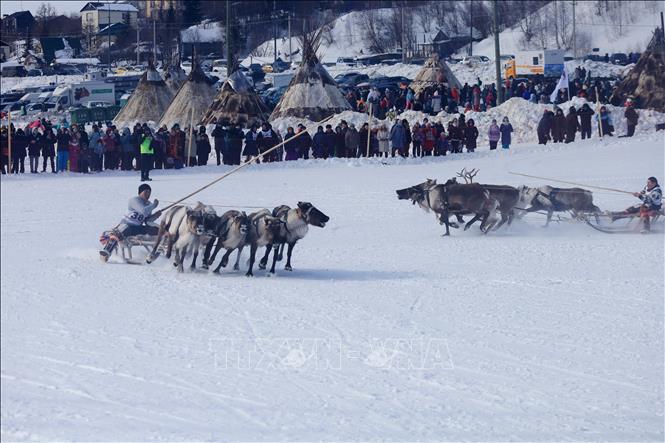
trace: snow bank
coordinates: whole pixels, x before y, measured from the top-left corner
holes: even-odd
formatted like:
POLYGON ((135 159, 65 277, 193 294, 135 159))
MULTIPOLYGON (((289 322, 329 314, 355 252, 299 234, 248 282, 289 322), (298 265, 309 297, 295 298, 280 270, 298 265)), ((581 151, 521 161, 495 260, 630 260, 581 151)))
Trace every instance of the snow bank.
MULTIPOLYGON (((521 98, 512 98, 501 105, 486 112, 466 112, 466 119, 473 119, 479 130, 479 150, 488 149, 487 131, 493 118, 500 124, 504 116, 508 117, 514 129, 513 141, 519 143, 538 143, 536 129, 539 121, 545 109, 553 110, 553 105, 534 104, 521 98)), ((644 134, 653 132, 657 123, 665 123, 665 114, 651 110, 637 110, 640 118, 636 133, 644 134)), ((456 117, 460 114, 449 114, 442 112, 433 117, 420 111, 405 111, 397 117, 401 120, 406 118, 412 126, 415 122, 422 122, 424 118, 428 118, 430 122, 442 122, 446 128, 449 121, 456 117)), ((367 114, 350 111, 346 111, 334 117, 325 123, 335 126, 342 120, 353 123, 358 127, 368 121, 367 114)), ((624 108, 616 107, 608 104, 604 106, 611 112, 616 135, 623 135, 626 131, 626 122, 623 116, 624 108)), ((279 118, 271 123, 284 134, 288 126, 294 127, 305 120, 290 117, 285 119, 279 118)), ((596 108, 595 103, 588 102, 584 99, 575 97, 569 101, 559 105, 567 115, 570 106, 574 106, 579 110, 584 103, 589 103, 592 109, 596 108)), ((372 127, 376 127, 382 120, 373 119, 372 127)), ((383 120, 388 127, 392 126, 392 121, 383 120)), ((312 126, 317 123, 306 121, 312 126)))

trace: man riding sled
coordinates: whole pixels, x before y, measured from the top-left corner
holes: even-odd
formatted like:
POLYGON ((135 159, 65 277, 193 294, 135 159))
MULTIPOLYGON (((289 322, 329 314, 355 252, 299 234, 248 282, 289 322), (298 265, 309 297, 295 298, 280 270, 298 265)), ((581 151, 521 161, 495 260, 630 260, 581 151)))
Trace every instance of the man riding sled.
POLYGON ((138 196, 131 198, 128 203, 128 212, 117 227, 111 231, 103 249, 99 251, 100 257, 103 262, 107 262, 113 251, 117 246, 119 241, 130 236, 145 235, 158 235, 159 227, 154 225, 147 223, 156 219, 161 215, 161 210, 152 215, 152 211, 158 206, 159 202, 156 198, 153 202, 150 202, 151 188, 148 184, 141 184, 138 189, 138 196))
POLYGON ((646 233, 650 231, 650 219, 658 215, 662 207, 662 191, 655 177, 649 177, 645 188, 640 192, 634 192, 633 195, 641 200, 642 204, 637 204, 630 207, 623 211, 615 212, 610 214, 612 222, 618 219, 632 217, 638 214, 645 224, 641 233, 646 233))

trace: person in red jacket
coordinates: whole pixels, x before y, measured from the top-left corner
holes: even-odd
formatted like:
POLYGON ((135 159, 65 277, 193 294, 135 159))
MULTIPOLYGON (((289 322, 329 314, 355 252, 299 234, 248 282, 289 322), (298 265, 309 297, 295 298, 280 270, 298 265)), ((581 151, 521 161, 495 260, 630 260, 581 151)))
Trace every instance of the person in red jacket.
POLYGON ((422 148, 424 156, 432 156, 436 141, 436 130, 432 127, 431 123, 427 122, 425 126, 422 130, 422 148))

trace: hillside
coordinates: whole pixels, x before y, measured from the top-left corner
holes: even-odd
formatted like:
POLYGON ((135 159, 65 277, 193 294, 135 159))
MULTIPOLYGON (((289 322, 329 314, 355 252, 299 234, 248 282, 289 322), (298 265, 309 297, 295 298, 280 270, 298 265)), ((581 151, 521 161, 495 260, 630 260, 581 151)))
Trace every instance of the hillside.
MULTIPOLYGON (((576 6, 576 24, 578 36, 578 57, 590 53, 592 48, 599 48, 599 54, 619 52, 643 52, 651 38, 653 30, 660 25, 660 12, 665 10, 665 2, 660 1, 638 0, 639 1, 608 2, 609 10, 599 17, 596 13, 596 1, 577 1, 576 6)), ((537 37, 531 43, 524 42, 524 34, 519 24, 500 33, 500 46, 502 54, 514 54, 520 50, 533 49, 541 49, 543 46, 537 37)), ((526 17, 533 23, 549 23, 555 15, 553 2, 526 17)), ((494 59, 494 37, 492 36, 473 44, 473 53, 494 59)), ((554 32, 548 28, 545 38, 547 48, 557 48, 554 32)), ((567 4, 571 2, 560 2, 566 4, 566 12, 571 15, 566 25, 568 30, 572 35, 572 8, 567 4)), ((456 55, 463 56, 469 52, 464 48, 456 55)))

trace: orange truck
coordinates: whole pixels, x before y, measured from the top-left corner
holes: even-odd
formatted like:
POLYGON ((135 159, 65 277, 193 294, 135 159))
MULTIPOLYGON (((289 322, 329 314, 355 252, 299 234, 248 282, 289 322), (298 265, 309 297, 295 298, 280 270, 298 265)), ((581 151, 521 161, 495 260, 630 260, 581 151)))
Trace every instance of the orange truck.
POLYGON ((504 78, 520 78, 538 75, 557 78, 560 77, 563 71, 565 50, 546 50, 528 51, 522 51, 515 54, 515 58, 508 61, 504 64, 504 78))

